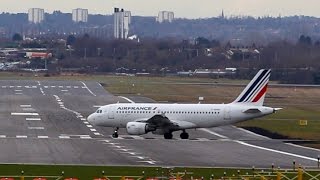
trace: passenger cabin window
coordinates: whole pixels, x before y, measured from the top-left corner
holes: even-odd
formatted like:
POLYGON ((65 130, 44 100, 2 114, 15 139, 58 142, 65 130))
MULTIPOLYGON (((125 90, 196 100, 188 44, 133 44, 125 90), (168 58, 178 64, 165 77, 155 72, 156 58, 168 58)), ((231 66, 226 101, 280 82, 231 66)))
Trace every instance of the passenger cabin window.
POLYGON ((97 110, 96 113, 102 113, 102 110, 97 110))

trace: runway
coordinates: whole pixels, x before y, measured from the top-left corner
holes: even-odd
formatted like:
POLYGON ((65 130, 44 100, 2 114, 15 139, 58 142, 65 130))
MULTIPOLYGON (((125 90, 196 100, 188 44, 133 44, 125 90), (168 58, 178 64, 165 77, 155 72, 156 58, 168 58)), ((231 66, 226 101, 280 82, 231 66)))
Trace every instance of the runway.
POLYGON ((116 139, 111 138, 112 128, 93 127, 85 118, 96 110, 99 106, 112 103, 133 101, 138 102, 154 102, 150 99, 142 97, 117 97, 107 92, 99 83, 93 82, 69 81, 20 81, 0 81, 0 163, 12 163, 61 164, 111 165, 154 166, 182 166, 221 167, 270 167, 272 163, 276 167, 292 167, 293 161, 304 166, 316 166, 320 150, 299 147, 276 140, 269 139, 244 130, 231 126, 208 129, 189 130, 190 140, 182 140, 178 138, 180 132, 175 132, 173 140, 164 140, 162 136, 150 134, 142 136, 133 136, 127 135, 124 129, 120 129, 120 137, 116 139))

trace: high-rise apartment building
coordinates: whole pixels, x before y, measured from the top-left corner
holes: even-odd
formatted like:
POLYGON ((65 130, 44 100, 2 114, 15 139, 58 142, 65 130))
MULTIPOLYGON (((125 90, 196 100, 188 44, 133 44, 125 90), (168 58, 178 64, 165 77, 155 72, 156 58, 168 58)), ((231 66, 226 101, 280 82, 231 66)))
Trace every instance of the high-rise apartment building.
POLYGON ((127 39, 129 34, 130 27, 129 26, 131 23, 131 12, 129 11, 124 11, 122 8, 121 10, 118 8, 114 8, 114 38, 119 39, 127 39))
POLYGON ((72 14, 72 18, 73 22, 77 22, 76 23, 80 22, 84 22, 84 23, 88 22, 88 9, 84 9, 78 8, 77 9, 73 9, 72 14))
POLYGON ((32 8, 28 10, 28 21, 31 23, 37 24, 43 22, 44 20, 44 9, 36 8, 32 8))
POLYGON ((156 21, 160 23, 165 22, 169 22, 171 23, 174 19, 174 13, 169 11, 160 11, 158 14, 158 18, 157 16, 156 21))

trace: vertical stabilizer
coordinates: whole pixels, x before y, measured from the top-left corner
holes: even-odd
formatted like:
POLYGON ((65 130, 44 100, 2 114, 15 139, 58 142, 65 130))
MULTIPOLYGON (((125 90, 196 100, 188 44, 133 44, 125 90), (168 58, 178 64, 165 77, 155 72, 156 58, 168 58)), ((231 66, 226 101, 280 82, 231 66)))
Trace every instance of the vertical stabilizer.
POLYGON ((255 76, 242 92, 238 97, 233 103, 239 104, 237 103, 252 105, 258 106, 262 106, 264 102, 265 95, 266 93, 269 80, 271 71, 270 69, 261 69, 255 76))

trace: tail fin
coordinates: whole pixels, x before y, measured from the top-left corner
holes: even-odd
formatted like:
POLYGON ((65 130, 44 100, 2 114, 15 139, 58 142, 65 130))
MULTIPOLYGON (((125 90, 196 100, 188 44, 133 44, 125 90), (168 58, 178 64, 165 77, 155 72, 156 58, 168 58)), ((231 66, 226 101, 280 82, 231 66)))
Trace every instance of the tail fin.
POLYGON ((258 106, 262 106, 264 102, 265 95, 266 93, 270 75, 271 71, 270 69, 261 69, 255 76, 242 92, 238 97, 233 103, 239 104, 237 103, 252 105, 258 106))

